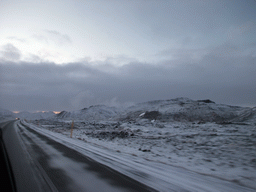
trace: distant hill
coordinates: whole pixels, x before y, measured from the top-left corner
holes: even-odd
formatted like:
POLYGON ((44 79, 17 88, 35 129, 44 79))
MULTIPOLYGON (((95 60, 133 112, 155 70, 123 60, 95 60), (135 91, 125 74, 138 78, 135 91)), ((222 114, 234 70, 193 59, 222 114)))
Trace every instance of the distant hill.
POLYGON ((51 112, 40 112, 32 113, 25 111, 17 113, 14 113, 8 110, 4 109, 1 109, 0 107, 0 119, 4 120, 5 119, 13 119, 17 118, 30 120, 41 119, 45 119, 54 117, 55 115, 54 113, 50 111, 51 112))
POLYGON ((99 105, 93 106, 76 111, 69 112, 67 111, 63 111, 55 116, 55 118, 62 119, 77 119, 89 121, 106 120, 113 119, 111 120, 126 121, 135 121, 139 119, 159 120, 164 122, 167 121, 197 122, 206 122, 229 123, 235 119, 238 121, 244 121, 245 117, 249 119, 252 118, 252 121, 255 121, 255 116, 249 114, 255 113, 255 108, 233 106, 222 104, 216 104, 215 102, 208 99, 202 100, 193 100, 186 98, 181 97, 181 98, 172 99, 168 100, 158 100, 145 102, 136 104, 127 108, 122 108, 110 107, 103 105, 99 105))
POLYGON ((40 112, 32 113, 25 111, 18 113, 15 114, 16 119, 17 118, 25 119, 29 120, 44 119, 51 118, 55 116, 55 113, 51 112, 53 111, 47 112, 40 112))
POLYGON ((0 108, 0 120, 9 119, 14 119, 15 117, 14 118, 14 113, 8 110, 0 108))
POLYGON ((200 123, 208 122, 225 123, 248 122, 256 122, 256 107, 252 108, 246 107, 233 106, 222 104, 216 104, 215 102, 208 99, 202 100, 192 100, 188 98, 179 97, 181 98, 166 100, 159 100, 151 101, 135 104, 132 106, 125 108, 119 108, 102 105, 97 105, 75 111, 63 111, 58 114, 54 114, 53 112, 40 112, 36 113, 22 112, 15 114, 8 110, 0 109, 0 118, 19 118, 31 120, 40 119, 50 119, 48 118, 72 120, 73 119, 88 121, 110 120, 123 121, 136 121, 140 119, 156 120, 164 122, 174 121, 187 122, 195 122, 200 123))
POLYGON ((254 108, 250 108, 246 110, 237 117, 233 119, 232 118, 232 122, 255 122, 256 124, 256 107, 252 107, 254 108))
POLYGON ((97 105, 86 108, 76 111, 71 112, 63 111, 55 116, 56 118, 73 119, 82 119, 90 121, 99 120, 106 120, 116 116, 120 113, 119 112, 121 111, 114 107, 110 107, 103 105, 97 105))
POLYGON ((141 118, 156 119, 163 121, 186 121, 191 122, 195 121, 208 122, 220 122, 227 121, 233 119, 237 117, 245 111, 249 109, 244 107, 232 106, 221 104, 217 104, 209 99, 203 100, 192 100, 188 98, 181 98, 183 97, 169 100, 159 100, 140 103, 131 107, 126 110, 126 114, 121 115, 121 118, 133 120, 139 117, 141 118))

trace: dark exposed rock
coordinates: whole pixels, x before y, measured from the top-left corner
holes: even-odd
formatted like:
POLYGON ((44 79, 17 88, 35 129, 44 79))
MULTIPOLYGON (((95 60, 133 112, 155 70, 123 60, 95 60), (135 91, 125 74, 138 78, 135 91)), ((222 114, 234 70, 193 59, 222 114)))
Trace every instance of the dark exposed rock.
POLYGON ((208 99, 204 99, 206 100, 197 100, 198 102, 211 103, 216 103, 208 99))
POLYGON ((147 119, 154 120, 152 119, 157 119, 157 117, 161 115, 159 111, 148 111, 150 112, 145 112, 144 116, 143 117, 147 119))

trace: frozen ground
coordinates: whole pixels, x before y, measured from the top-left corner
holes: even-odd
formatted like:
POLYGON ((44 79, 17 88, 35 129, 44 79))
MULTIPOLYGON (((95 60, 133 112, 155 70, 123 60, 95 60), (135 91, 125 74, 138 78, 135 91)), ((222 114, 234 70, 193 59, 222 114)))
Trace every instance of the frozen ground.
MULTIPOLYGON (((62 138, 62 143, 78 142, 79 148, 97 150, 96 158, 103 163, 150 186, 155 187, 161 191, 170 191, 170 186, 180 186, 190 191, 251 191, 247 188, 238 188, 244 186, 256 191, 256 107, 252 108, 217 104, 209 99, 203 100, 193 100, 183 97, 174 99, 150 101, 123 108, 119 108, 100 105, 92 106, 75 111, 63 111, 56 115, 50 115, 47 119, 40 114, 41 120, 32 120, 36 118, 26 113, 11 115, 7 110, 2 110, 3 118, 18 117, 29 120, 31 126, 49 136, 53 134, 55 139, 62 138), (70 129, 72 120, 75 120, 73 139, 70 138, 70 129)), ((173 191, 182 191, 178 187, 173 191)))
MULTIPOLYGON (((141 119, 135 122, 104 121, 90 122, 78 120, 75 121, 73 133, 73 140, 77 140, 106 151, 110 154, 128 159, 132 162, 144 162, 143 164, 150 166, 157 165, 162 171, 166 170, 170 170, 170 166, 178 168, 179 167, 207 176, 209 175, 226 181, 230 181, 236 185, 245 186, 256 190, 256 134, 255 123, 226 124, 185 122, 163 122, 145 119, 141 119)), ((70 137, 71 120, 40 120, 30 122, 43 130, 49 130, 55 134, 57 133, 67 138, 70 137)))

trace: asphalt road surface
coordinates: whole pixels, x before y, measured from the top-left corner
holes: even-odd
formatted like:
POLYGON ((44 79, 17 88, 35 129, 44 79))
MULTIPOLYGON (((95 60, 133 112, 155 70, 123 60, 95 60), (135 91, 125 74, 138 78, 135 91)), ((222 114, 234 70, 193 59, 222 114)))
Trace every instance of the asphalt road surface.
POLYGON ((154 191, 154 190, 120 173, 89 158, 45 136, 40 134, 33 130, 25 126, 19 126, 16 121, 11 121, 0 124, 4 143, 10 162, 17 191, 21 192, 34 191, 81 191, 89 192, 94 191, 107 191, 111 192, 120 191, 154 191))

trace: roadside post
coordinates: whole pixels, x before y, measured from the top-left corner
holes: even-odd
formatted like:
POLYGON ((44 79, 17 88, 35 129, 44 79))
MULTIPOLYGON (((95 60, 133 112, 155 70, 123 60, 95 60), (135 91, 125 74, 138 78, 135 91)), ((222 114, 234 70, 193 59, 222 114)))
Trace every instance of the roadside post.
POLYGON ((71 129, 71 133, 70 138, 72 138, 73 129, 74 125, 74 120, 72 120, 71 129))

